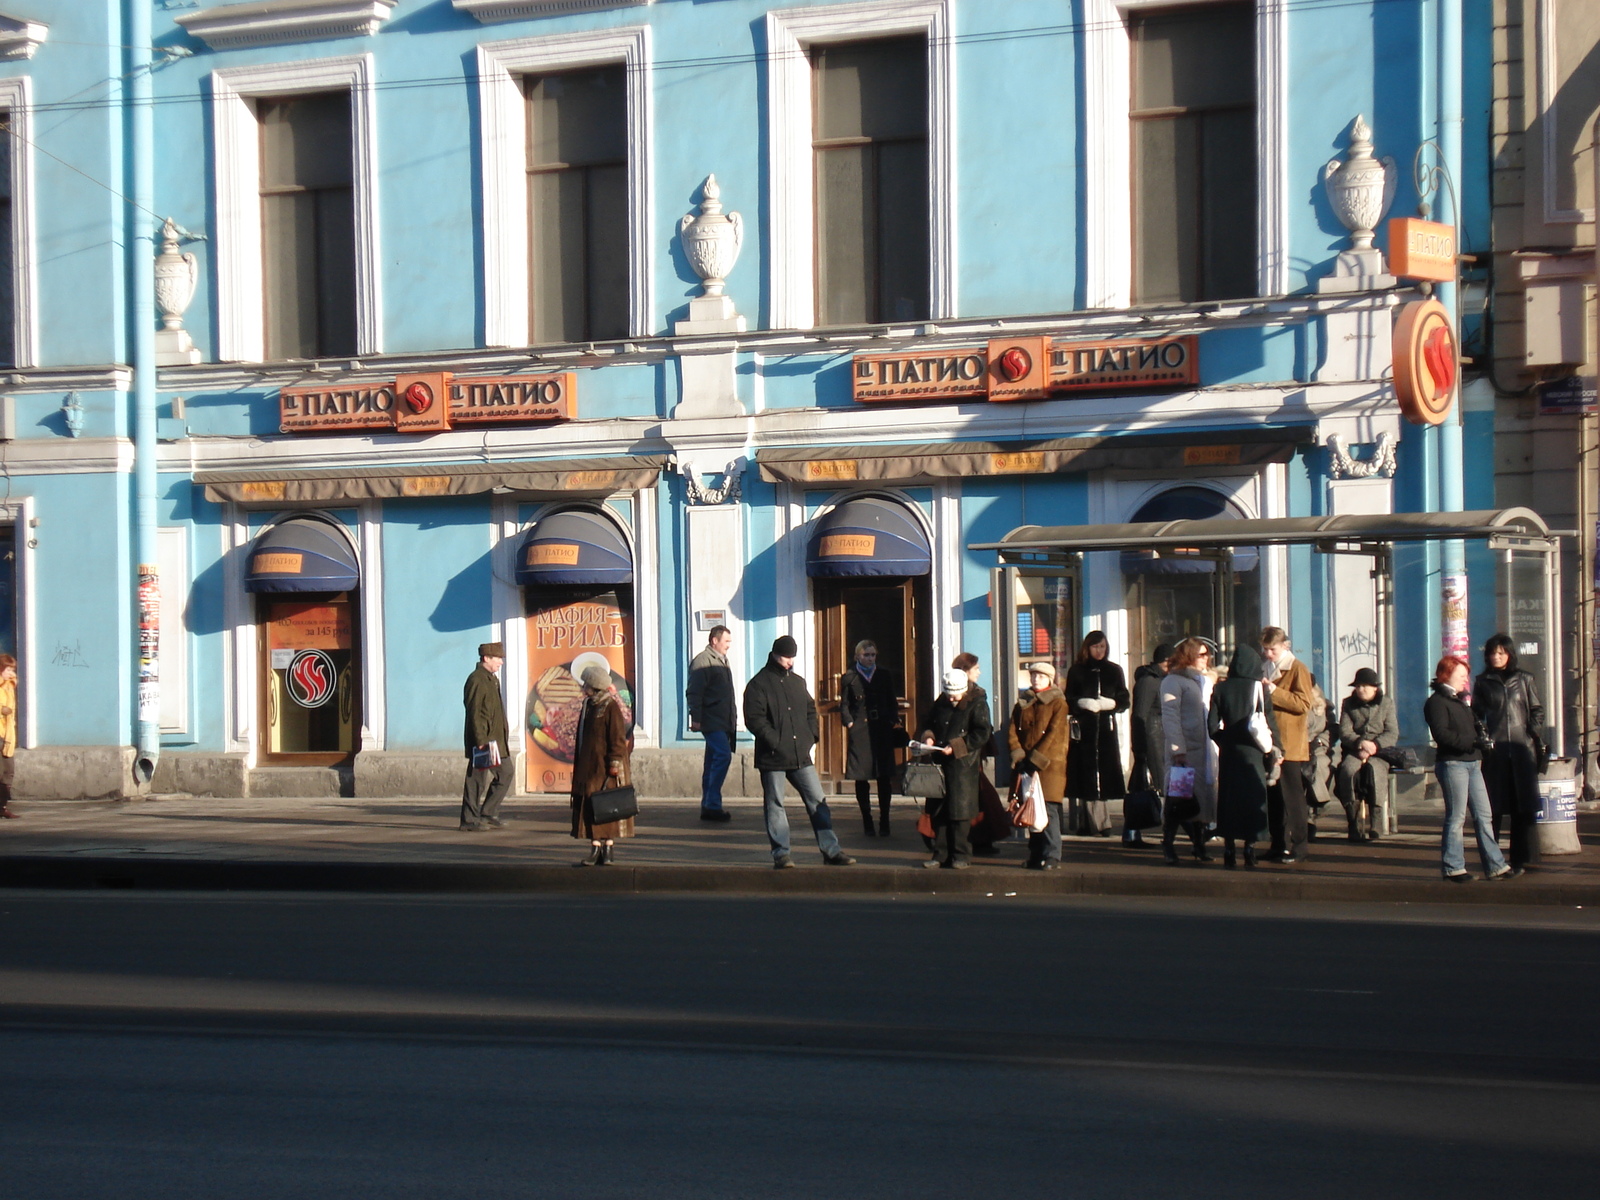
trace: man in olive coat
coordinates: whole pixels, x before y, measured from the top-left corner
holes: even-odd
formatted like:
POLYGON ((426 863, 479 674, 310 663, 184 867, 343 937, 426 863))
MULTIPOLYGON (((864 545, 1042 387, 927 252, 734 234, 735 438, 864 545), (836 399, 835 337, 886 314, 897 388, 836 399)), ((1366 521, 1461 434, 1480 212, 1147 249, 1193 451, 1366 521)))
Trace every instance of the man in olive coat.
POLYGON ((803 679, 792 671, 798 651, 795 639, 787 635, 776 638, 766 665, 751 678, 743 693, 744 722, 755 739, 754 760, 762 778, 765 820, 775 869, 791 868, 790 827, 783 806, 785 780, 794 785, 801 795, 826 865, 851 866, 856 860, 843 852, 832 826, 830 813, 811 754, 818 737, 817 711, 803 679))
POLYGON ((501 827, 504 823, 497 813, 514 777, 514 765, 510 756, 507 722, 498 675, 504 660, 504 644, 496 642, 478 646, 479 662, 464 685, 464 744, 467 766, 459 828, 464 831, 479 831, 489 827, 501 827))

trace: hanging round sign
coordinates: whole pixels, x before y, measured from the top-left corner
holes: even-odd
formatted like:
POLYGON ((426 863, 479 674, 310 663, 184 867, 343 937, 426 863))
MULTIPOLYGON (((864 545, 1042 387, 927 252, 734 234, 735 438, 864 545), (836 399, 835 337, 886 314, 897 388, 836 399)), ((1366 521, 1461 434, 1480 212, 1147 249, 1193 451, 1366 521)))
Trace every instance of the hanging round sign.
POLYGON ((1458 378, 1459 347, 1448 311, 1437 299, 1431 299, 1406 303, 1401 307, 1393 332, 1393 370, 1395 391, 1403 415, 1414 424, 1437 425, 1444 421, 1451 408, 1458 378))
POLYGON ((317 708, 326 704, 333 697, 337 676, 337 668, 331 656, 321 649, 304 649, 295 653, 285 673, 285 683, 290 696, 299 707, 317 708))

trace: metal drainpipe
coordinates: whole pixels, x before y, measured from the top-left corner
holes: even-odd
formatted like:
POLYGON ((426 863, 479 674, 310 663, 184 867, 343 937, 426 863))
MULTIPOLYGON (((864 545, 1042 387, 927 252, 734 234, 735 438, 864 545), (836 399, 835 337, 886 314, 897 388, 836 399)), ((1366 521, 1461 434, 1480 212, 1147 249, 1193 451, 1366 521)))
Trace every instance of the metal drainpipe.
POLYGON ((134 465, 137 574, 135 584, 137 691, 135 783, 148 784, 154 773, 160 751, 159 618, 159 564, 157 529, 157 446, 154 278, 156 231, 153 215, 152 4, 147 0, 125 0, 130 79, 128 89, 131 172, 131 202, 125 209, 131 258, 128 271, 134 382, 134 465))
MULTIPOLYGON (((1438 0, 1437 78, 1438 138, 1442 159, 1460 188, 1462 113, 1462 33, 1461 0, 1438 0)), ((1464 544, 1460 539, 1444 542, 1441 557, 1441 632, 1445 653, 1458 653, 1466 649, 1467 587, 1464 544), (1461 610, 1454 623, 1454 636, 1447 597, 1455 593, 1461 610)), ((1439 458, 1440 511, 1459 512, 1464 510, 1463 437, 1459 373, 1456 404, 1440 427, 1439 458)), ((1436 296, 1453 317, 1459 338, 1460 328, 1456 282, 1437 284, 1436 296)), ((1460 245, 1459 189, 1453 199, 1451 218, 1460 245)))

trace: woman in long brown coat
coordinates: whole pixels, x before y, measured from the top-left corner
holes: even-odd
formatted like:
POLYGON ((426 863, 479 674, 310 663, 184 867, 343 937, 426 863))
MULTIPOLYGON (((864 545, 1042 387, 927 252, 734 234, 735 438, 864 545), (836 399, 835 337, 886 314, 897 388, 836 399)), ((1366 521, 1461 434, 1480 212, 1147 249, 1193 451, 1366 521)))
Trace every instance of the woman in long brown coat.
POLYGON ((1063 807, 1070 742, 1070 713, 1064 695, 1056 685, 1056 667, 1043 660, 1029 666, 1031 689, 1016 702, 1008 726, 1008 740, 1014 772, 1038 774, 1049 820, 1044 830, 1030 834, 1028 869, 1056 870, 1062 854, 1063 807))
POLYGON ((571 796, 571 837, 591 840, 591 854, 577 866, 611 865, 614 839, 634 836, 634 818, 596 825, 593 821, 592 795, 607 786, 627 784, 632 740, 608 671, 597 664, 586 668, 581 676, 585 694, 584 712, 579 724, 574 754, 571 796))

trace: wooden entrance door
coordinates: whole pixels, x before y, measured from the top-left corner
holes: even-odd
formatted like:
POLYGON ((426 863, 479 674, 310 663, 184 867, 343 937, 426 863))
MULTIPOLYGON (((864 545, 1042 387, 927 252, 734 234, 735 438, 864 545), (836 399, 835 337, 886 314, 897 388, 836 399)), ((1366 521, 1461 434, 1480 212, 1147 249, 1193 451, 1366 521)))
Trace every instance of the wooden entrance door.
POLYGON ((928 579, 924 577, 812 581, 818 624, 818 659, 815 670, 820 736, 816 762, 823 779, 840 780, 844 776, 845 738, 839 715, 839 692, 842 675, 852 663, 855 644, 868 638, 878 645, 880 666, 893 671, 900 684, 899 708, 906 727, 913 730, 931 693, 932 663, 926 660, 931 637, 928 579))
POLYGON ((261 755, 268 762, 331 766, 348 760, 356 749, 360 718, 359 608, 353 592, 333 595, 264 595, 258 598, 261 755))

